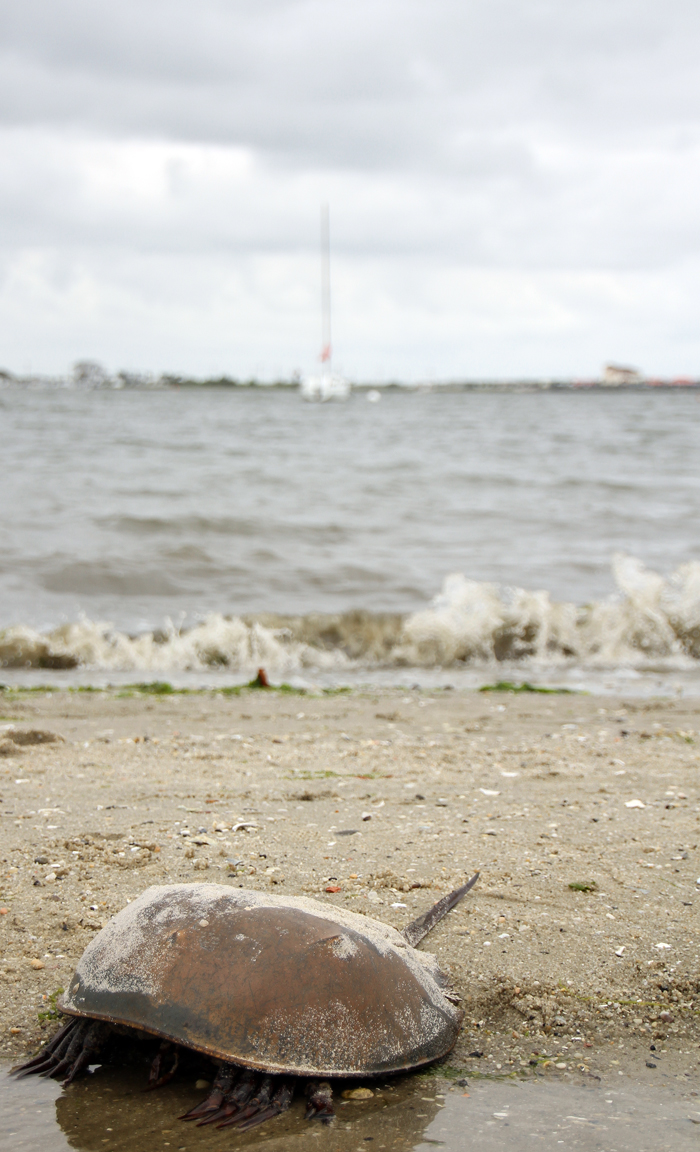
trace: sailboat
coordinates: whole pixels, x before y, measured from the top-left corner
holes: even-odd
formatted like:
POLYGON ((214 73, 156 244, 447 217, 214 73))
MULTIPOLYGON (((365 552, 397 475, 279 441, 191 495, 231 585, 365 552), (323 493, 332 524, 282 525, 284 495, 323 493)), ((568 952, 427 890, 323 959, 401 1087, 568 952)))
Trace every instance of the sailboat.
POLYGON ((350 393, 351 387, 349 382, 332 370, 331 313, 330 282, 330 250, 329 209, 327 204, 321 208, 321 258, 322 302, 322 350, 319 358, 322 366, 320 375, 304 377, 299 385, 302 398, 308 401, 323 402, 333 400, 346 400, 350 393))

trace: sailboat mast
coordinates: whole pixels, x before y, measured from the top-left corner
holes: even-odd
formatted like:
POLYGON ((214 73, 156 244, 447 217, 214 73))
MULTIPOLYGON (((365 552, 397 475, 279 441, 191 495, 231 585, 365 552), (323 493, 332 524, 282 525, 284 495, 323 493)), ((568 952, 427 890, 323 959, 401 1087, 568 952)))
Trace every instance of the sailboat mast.
POLYGON ((322 344, 321 361, 331 369, 332 350, 331 343, 331 311, 330 288, 330 245, 329 222, 329 204, 323 204, 321 208, 321 268, 322 290, 322 344))

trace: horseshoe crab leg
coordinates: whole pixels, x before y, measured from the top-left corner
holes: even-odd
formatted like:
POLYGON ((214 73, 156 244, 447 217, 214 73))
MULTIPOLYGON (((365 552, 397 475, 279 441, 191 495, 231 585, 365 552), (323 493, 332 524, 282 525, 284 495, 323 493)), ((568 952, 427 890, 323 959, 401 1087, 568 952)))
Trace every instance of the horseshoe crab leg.
POLYGON ((52 1068, 40 1074, 45 1077, 58 1078, 65 1070, 66 1074, 72 1067, 75 1061, 82 1050, 84 1040, 87 1034, 89 1027, 87 1020, 79 1020, 76 1028, 71 1032, 69 1045, 61 1059, 53 1064, 52 1068))
POLYGON ((193 1120, 202 1118, 211 1112, 218 1112, 222 1105, 225 1097, 231 1090, 235 1081, 241 1070, 234 1065, 223 1063, 218 1069, 209 1096, 178 1119, 185 1120, 193 1120))
POLYGON ((163 1041, 156 1056, 153 1060, 149 1074, 149 1081, 145 1091, 152 1091, 168 1083, 174 1076, 179 1064, 179 1047, 168 1041, 163 1041), (167 1056, 172 1056, 170 1066, 167 1070, 163 1070, 167 1056))
POLYGON ((89 1026, 83 1040, 82 1047, 71 1069, 63 1082, 64 1086, 70 1084, 83 1069, 95 1061, 110 1030, 109 1026, 101 1022, 93 1021, 89 1026))
POLYGON ((79 1022, 71 1018, 54 1036, 38 1055, 29 1061, 11 1069, 11 1075, 17 1075, 19 1079, 29 1075, 40 1074, 45 1070, 55 1065, 68 1049, 72 1034, 79 1022))
POLYGON ((238 1131, 246 1131, 280 1114, 289 1108, 293 1097, 293 1089, 288 1082, 283 1082, 274 1095, 268 1107, 236 1125, 238 1131))
POLYGON ((37 1073, 41 1067, 48 1064, 47 1058, 55 1052, 75 1024, 75 1020, 70 1018, 41 1050, 37 1055, 28 1061, 11 1069, 9 1074, 16 1075, 20 1078, 24 1076, 37 1073))
POLYGON ((216 1111, 207 1115, 199 1121, 198 1127, 225 1120, 241 1111, 249 1101, 255 1090, 257 1081, 259 1075, 251 1070, 245 1070, 233 1089, 225 1094, 221 1107, 216 1111))
POLYGON ((97 1021, 85 1020, 72 1020, 60 1030, 39 1056, 13 1070, 21 1077, 27 1075, 39 1075, 43 1077, 59 1078, 65 1073, 64 1084, 70 1084, 82 1070, 96 1059, 110 1031, 110 1026, 97 1021))
POLYGON ((264 1075, 261 1080, 256 1090, 246 1106, 239 1112, 217 1125, 218 1129, 229 1127, 237 1127, 269 1106, 275 1086, 275 1079, 269 1075, 264 1075))
POLYGON ((306 1092, 308 1099, 305 1119, 318 1119, 327 1122, 335 1115, 334 1111, 331 1084, 326 1081, 312 1081, 307 1086, 306 1092))

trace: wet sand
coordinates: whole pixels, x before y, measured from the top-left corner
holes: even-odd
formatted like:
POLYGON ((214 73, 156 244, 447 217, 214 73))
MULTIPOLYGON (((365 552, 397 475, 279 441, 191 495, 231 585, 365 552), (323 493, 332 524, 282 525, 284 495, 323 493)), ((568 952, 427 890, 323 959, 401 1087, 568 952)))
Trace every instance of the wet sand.
POLYGON ((440 1074, 538 1072, 553 1076, 632 1076, 652 1085, 670 1077, 694 1090, 700 1065, 698 937, 700 709, 690 701, 640 701, 569 695, 517 695, 389 690, 317 696, 258 691, 160 696, 137 692, 4 692, 0 697, 1 850, 0 942, 0 1056, 11 1061, 32 1050, 57 1027, 46 1015, 87 943, 112 914, 151 883, 206 881, 312 896, 401 926, 478 868, 482 874, 476 889, 421 945, 436 953, 464 1001, 465 1027, 440 1074))
POLYGON ((303 1101, 298 1095, 289 1112, 246 1134, 178 1123, 177 1117, 201 1096, 191 1076, 182 1075, 155 1094, 142 1092, 142 1070, 100 1066, 93 1074, 63 1089, 51 1081, 32 1079, 7 1081, 7 1090, 0 1095, 0 1148, 9 1152, 65 1152, 69 1147, 85 1152, 152 1152, 156 1148, 184 1152, 221 1152, 225 1148, 263 1147, 269 1152, 309 1152, 356 1152, 367 1147, 395 1152, 425 1152, 437 1144, 449 1152, 464 1152, 467 1141, 485 1152, 530 1152, 563 1144, 570 1150, 612 1149, 622 1152, 652 1149, 656 1152, 696 1152, 700 1111, 692 1093, 675 1084, 647 1085, 620 1078, 602 1086, 596 1080, 567 1079, 566 1074, 503 1078, 493 1076, 454 1080, 420 1074, 388 1082, 374 1081, 371 1097, 360 1100, 336 1099, 336 1118, 329 1127, 305 1122, 303 1101))

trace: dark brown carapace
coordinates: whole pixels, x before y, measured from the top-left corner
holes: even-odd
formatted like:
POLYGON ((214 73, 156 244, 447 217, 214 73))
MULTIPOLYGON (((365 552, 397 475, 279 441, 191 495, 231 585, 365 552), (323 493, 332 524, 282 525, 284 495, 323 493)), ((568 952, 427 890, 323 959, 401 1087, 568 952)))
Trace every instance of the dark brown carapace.
POLYGON ((161 1046, 152 1066, 149 1087, 157 1087, 173 1077, 182 1047, 210 1057, 219 1067, 209 1098, 182 1118, 246 1129, 287 1109, 299 1077, 307 1082, 307 1117, 329 1118, 333 1113, 331 1078, 358 1078, 411 1070, 445 1055, 455 1043, 463 1016, 433 955, 415 950, 415 945, 473 887, 478 874, 400 932, 371 918, 304 898, 285 898, 210 883, 151 887, 109 922, 86 949, 59 1007, 70 1019, 38 1056, 14 1071, 73 1079, 86 1066, 95 1062, 113 1030, 161 1038, 161 1046))

